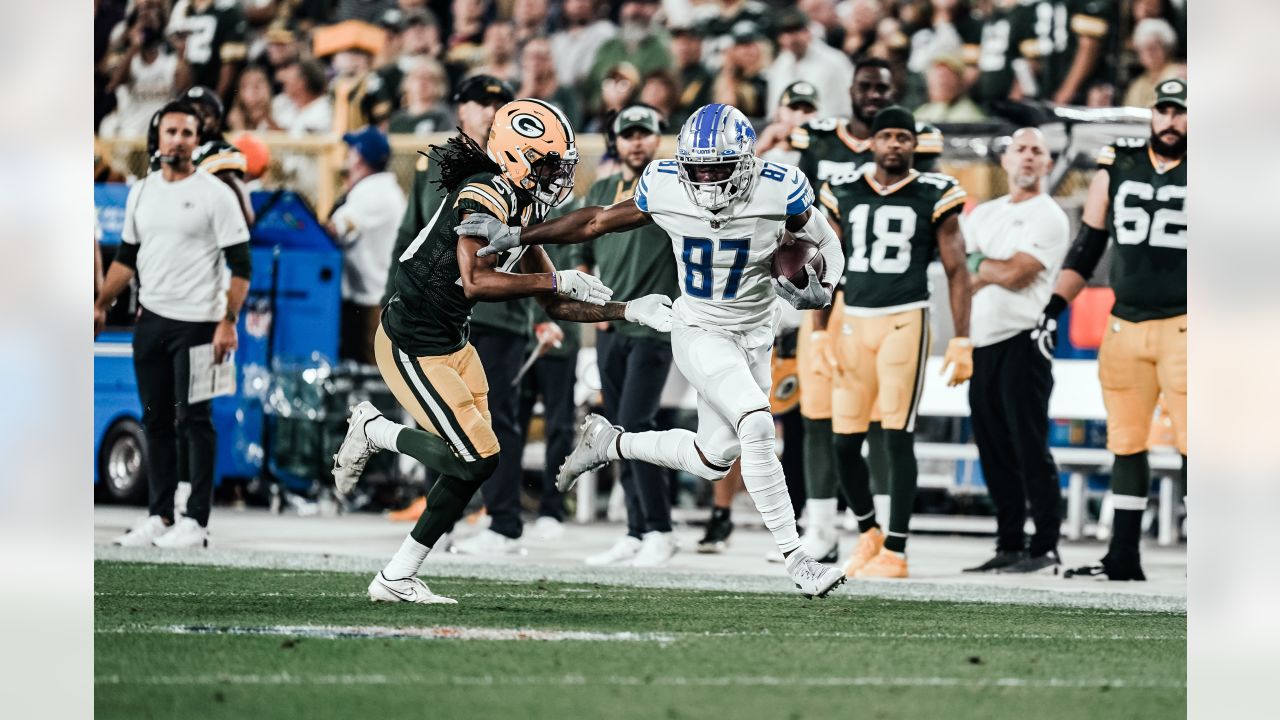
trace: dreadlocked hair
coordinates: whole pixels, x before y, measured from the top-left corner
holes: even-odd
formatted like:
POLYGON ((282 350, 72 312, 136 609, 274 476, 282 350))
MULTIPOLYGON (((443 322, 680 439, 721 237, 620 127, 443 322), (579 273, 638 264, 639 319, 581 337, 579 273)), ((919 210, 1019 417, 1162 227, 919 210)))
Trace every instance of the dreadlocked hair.
POLYGON ((484 149, 458 127, 459 134, 448 139, 444 146, 431 145, 429 153, 418 152, 438 164, 440 171, 440 179, 434 183, 445 192, 450 193, 457 189, 468 178, 479 173, 501 174, 501 168, 488 157, 484 149))

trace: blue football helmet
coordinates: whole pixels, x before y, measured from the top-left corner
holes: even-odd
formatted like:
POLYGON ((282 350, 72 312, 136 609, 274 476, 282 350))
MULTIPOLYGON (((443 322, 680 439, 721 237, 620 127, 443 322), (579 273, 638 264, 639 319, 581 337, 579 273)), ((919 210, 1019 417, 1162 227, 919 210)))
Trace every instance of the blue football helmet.
POLYGON ((738 199, 749 195, 757 176, 755 154, 756 134, 749 120, 737 109, 729 105, 715 103, 703 106, 694 112, 682 127, 677 139, 676 158, 679 170, 679 178, 692 202, 703 209, 715 211, 727 207, 738 199))

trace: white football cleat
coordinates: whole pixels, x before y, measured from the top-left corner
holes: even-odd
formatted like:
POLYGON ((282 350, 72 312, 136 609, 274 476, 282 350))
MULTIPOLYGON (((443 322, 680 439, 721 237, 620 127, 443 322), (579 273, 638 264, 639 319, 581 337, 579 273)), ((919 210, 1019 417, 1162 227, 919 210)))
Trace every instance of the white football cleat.
POLYGON ((565 532, 564 524, 555 518, 550 516, 540 516, 534 523, 529 533, 531 537, 540 540, 556 540, 562 537, 565 532))
POLYGON ((369 440, 365 432, 365 423, 381 415, 371 403, 365 401, 358 404, 352 411, 348 420, 349 428, 340 447, 333 457, 334 463, 332 471, 335 483, 335 488, 339 495, 346 497, 355 486, 368 460, 378 449, 369 440))
POLYGON ((644 534, 638 551, 630 563, 632 567, 647 568, 665 566, 678 551, 678 546, 672 532, 651 531, 644 534))
POLYGON ((796 586, 806 598, 824 597, 847 580, 841 569, 820 564, 802 549, 797 549, 786 557, 786 567, 796 586))
POLYGON ((208 548, 208 531, 192 518, 182 517, 165 533, 155 538, 152 543, 156 547, 171 549, 208 548))
POLYGON ((571 489, 580 475, 608 464, 607 449, 622 432, 622 428, 610 424, 604 417, 590 413, 585 419, 581 427, 577 444, 560 467, 556 480, 557 489, 563 493, 571 489))
POLYGON ((138 522, 124 534, 114 539, 112 544, 125 547, 149 547, 155 539, 169 531, 170 526, 166 525, 161 517, 156 515, 150 515, 138 522))
POLYGON ((489 529, 486 529, 472 536, 454 543, 450 548, 450 552, 467 555, 480 556, 498 556, 518 554, 523 549, 519 540, 507 537, 489 529))
POLYGON ((642 541, 629 535, 625 535, 606 551, 586 557, 585 564, 592 566, 600 566, 626 564, 633 560, 641 549, 642 541))
POLYGON ((378 602, 406 602, 424 604, 456 604, 457 600, 443 596, 434 594, 423 581, 415 576, 393 580, 388 578, 380 571, 367 588, 371 601, 378 602))

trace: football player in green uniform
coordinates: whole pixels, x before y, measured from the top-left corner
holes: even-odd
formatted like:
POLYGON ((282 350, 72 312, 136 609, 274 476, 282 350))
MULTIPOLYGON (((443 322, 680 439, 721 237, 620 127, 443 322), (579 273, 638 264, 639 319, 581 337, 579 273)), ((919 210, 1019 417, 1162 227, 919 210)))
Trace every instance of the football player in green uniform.
POLYGON ((966 381, 972 373, 972 348, 968 338, 970 282, 958 218, 967 196, 954 177, 911 169, 917 123, 907 109, 894 106, 878 112, 871 127, 875 163, 856 173, 839 176, 824 184, 819 199, 843 234, 847 262, 844 283, 844 316, 832 322, 819 310, 817 326, 839 328, 839 335, 830 345, 836 362, 832 399, 832 431, 839 478, 859 522, 860 538, 845 571, 847 577, 904 578, 908 573, 905 549, 917 478, 913 432, 929 348, 929 288, 927 268, 936 255, 947 273, 955 332, 944 357, 944 372, 952 371, 948 381, 952 386, 966 381), (891 506, 887 535, 878 527, 866 464, 860 461, 873 407, 878 407, 885 436, 891 506))
POLYGON ((1081 229, 1068 255, 1054 293, 1032 336, 1047 354, 1052 354, 1058 315, 1086 284, 1111 239, 1115 239, 1110 277, 1115 300, 1099 354, 1099 375, 1107 412, 1107 446, 1115 456, 1112 479, 1115 518, 1109 550, 1099 565, 1080 568, 1066 574, 1105 575, 1112 580, 1146 580, 1140 561, 1139 541, 1150 481, 1147 444, 1157 399, 1161 396, 1176 433, 1176 442, 1183 459, 1182 476, 1184 493, 1186 488, 1187 421, 1187 218, 1185 205, 1187 188, 1187 83, 1174 78, 1158 85, 1149 139, 1122 139, 1103 149, 1098 157, 1099 169, 1090 186, 1081 229))
MULTIPOLYGON (((803 541, 806 552, 818 559, 834 558, 838 553, 836 478, 831 440, 831 416, 832 370, 829 328, 815 322, 815 312, 806 312, 800 330, 797 359, 800 382, 800 408, 804 424, 805 477, 809 520, 803 541)), ((790 136, 791 147, 801 153, 798 165, 815 189, 834 176, 854 173, 874 162, 871 144, 871 125, 877 112, 895 102, 898 93, 889 64, 872 57, 857 63, 850 92, 854 116, 846 119, 829 118, 812 121, 797 128, 790 136)), ((918 123, 916 127, 917 144, 912 163, 915 169, 924 173, 935 169, 943 148, 943 134, 933 125, 918 123)), ((868 435, 872 477, 882 482, 887 472, 879 414, 874 409, 868 435)), ((866 465, 861 457, 853 461, 866 465)))
POLYGON ((574 269, 557 271, 541 248, 522 248, 477 258, 482 238, 455 235, 454 228, 471 214, 487 215, 504 224, 523 227, 540 222, 548 209, 562 203, 571 194, 578 155, 572 127, 560 110, 537 99, 510 102, 497 111, 485 151, 464 133, 433 153, 446 197, 399 259, 395 292, 385 307, 375 342, 375 357, 382 375, 398 401, 425 430, 412 429, 384 418, 372 404, 363 401, 353 409, 347 434, 334 457, 334 479, 338 493, 349 493, 372 454, 382 449, 410 455, 440 474, 428 497, 427 508, 389 563, 372 581, 367 592, 374 601, 431 603, 454 602, 432 593, 416 574, 433 545, 461 516, 468 502, 497 466, 500 449, 488 408, 488 382, 475 349, 468 341, 471 311, 476 302, 535 296, 553 319, 582 322, 628 320, 669 332, 671 299, 655 294, 626 303, 609 303, 611 291, 595 277, 574 269))

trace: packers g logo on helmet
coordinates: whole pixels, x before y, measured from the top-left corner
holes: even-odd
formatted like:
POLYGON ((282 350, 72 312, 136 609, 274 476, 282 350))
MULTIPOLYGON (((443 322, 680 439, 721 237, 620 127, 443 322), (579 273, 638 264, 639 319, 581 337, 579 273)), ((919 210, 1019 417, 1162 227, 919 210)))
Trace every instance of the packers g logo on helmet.
POLYGON ((565 114, 553 105, 537 99, 525 98, 508 103, 497 111, 489 136, 487 154, 500 168, 504 176, 516 186, 531 194, 538 201, 552 207, 562 204, 571 195, 574 185, 574 173, 579 158, 573 130, 565 114))

